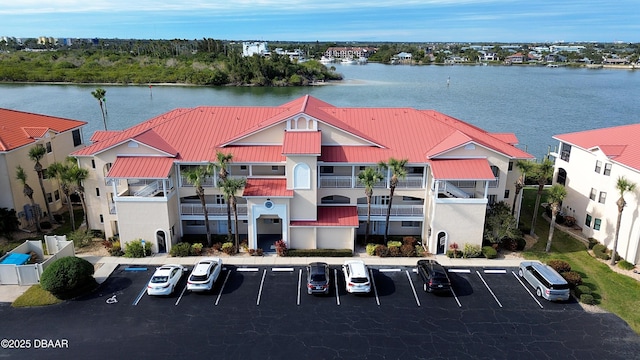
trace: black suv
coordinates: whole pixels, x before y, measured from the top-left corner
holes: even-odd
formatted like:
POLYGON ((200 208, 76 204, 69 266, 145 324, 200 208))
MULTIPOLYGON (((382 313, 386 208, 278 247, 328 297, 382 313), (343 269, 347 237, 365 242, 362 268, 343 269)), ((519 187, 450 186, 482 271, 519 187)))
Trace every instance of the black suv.
POLYGON ((329 294, 329 268, 327 264, 322 262, 312 262, 307 267, 307 290, 308 294, 329 294))
POLYGON ((419 260, 417 263, 417 271, 423 281, 423 288, 425 292, 450 292, 451 284, 445 268, 436 261, 432 260, 419 260))

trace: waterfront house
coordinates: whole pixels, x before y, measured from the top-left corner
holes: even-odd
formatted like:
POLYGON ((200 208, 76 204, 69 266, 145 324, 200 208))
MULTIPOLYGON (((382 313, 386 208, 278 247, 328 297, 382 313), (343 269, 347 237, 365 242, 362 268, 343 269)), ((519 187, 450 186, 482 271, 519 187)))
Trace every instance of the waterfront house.
POLYGON ((330 58, 345 59, 343 58, 354 59, 358 59, 363 58, 367 59, 376 52, 377 48, 367 47, 329 47, 324 54, 325 57, 330 58))
POLYGON ((616 185, 618 178, 622 177, 637 184, 636 190, 625 194, 626 206, 623 211, 617 251, 621 257, 636 265, 640 259, 640 223, 637 218, 640 211, 639 191, 640 181, 640 145, 637 140, 640 136, 640 124, 628 125, 556 135, 554 139, 559 140, 558 152, 551 154, 556 157, 554 176, 554 183, 565 185, 568 194, 562 204, 561 211, 565 214, 576 218, 582 234, 588 238, 593 238, 612 249, 615 234, 618 212, 617 202, 619 195, 616 185))
MULTIPOLYGON (((533 157, 516 147, 517 140, 514 134, 489 132, 436 111, 407 108, 373 108, 337 107, 308 95, 278 106, 262 107, 205 106, 176 109, 121 131, 93 134, 94 143, 74 153, 82 167, 90 169, 90 177, 85 183, 91 224, 101 224, 108 237, 118 234, 123 243, 140 238, 152 243, 154 252, 165 252, 187 235, 205 233, 203 209, 192 185, 185 180, 184 171, 216 160, 218 152, 233 155, 228 168, 229 176, 246 178, 246 186, 237 195, 239 226, 235 229, 251 248, 270 249, 274 239, 283 239, 289 248, 305 249, 322 248, 353 249, 357 235, 364 234, 367 215, 367 202, 363 185, 357 180, 360 172, 383 161, 407 159, 406 177, 400 179, 393 196, 388 235, 420 237, 432 253, 444 253, 452 243, 481 245, 486 206, 497 201, 514 202, 514 184, 520 175, 514 162, 533 157)), ((219 179, 215 176, 203 182, 212 233, 227 234, 227 208, 219 186, 219 179)), ((383 172, 384 178, 375 186, 371 208, 372 234, 385 234, 391 172, 383 172)))
POLYGON ((63 160, 73 151, 83 147, 82 135, 81 131, 86 122, 7 109, 0 109, 0 208, 15 209, 22 228, 29 228, 35 224, 35 212, 47 217, 45 200, 47 202, 52 213, 61 210, 63 198, 56 181, 48 178, 43 179, 45 194, 41 191, 37 173, 34 169, 35 162, 31 160, 28 155, 30 150, 37 146, 43 147, 46 151, 40 162, 44 169, 54 162, 63 160), (24 186, 16 177, 16 170, 18 166, 22 167, 27 176, 27 184, 33 189, 34 207, 29 199, 23 192, 24 186))

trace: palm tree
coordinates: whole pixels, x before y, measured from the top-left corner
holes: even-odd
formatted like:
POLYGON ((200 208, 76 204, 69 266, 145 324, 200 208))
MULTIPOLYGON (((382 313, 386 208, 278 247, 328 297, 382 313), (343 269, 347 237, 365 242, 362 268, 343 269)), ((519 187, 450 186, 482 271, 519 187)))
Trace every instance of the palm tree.
POLYGON ((85 190, 83 185, 83 181, 87 179, 89 175, 88 169, 83 168, 79 167, 76 159, 72 157, 67 157, 66 161, 69 165, 69 170, 68 177, 72 184, 72 188, 71 190, 77 194, 81 202, 85 219, 87 232, 91 230, 89 223, 89 219, 85 199, 85 190))
MULTIPOLYGON (((234 216, 235 232, 235 244, 236 252, 239 252, 239 239, 238 222, 237 205, 236 193, 243 188, 246 184, 246 179, 242 178, 230 178, 221 182, 220 185, 221 189, 224 194, 227 204, 229 204, 233 211, 234 216)), ((229 239, 231 238, 229 235, 229 239)))
POLYGON ((211 234, 209 222, 208 217, 208 213, 206 205, 205 194, 202 184, 206 181, 207 178, 213 175, 213 165, 210 163, 206 165, 200 165, 192 168, 183 172, 184 175, 188 183, 194 185, 196 193, 200 200, 203 210, 206 231, 207 241, 208 247, 212 246, 211 234))
POLYGON ((52 223, 56 223, 50 210, 49 202, 47 200, 46 193, 43 182, 44 176, 44 170, 40 162, 46 153, 46 149, 41 145, 37 145, 29 150, 28 156, 31 160, 35 162, 34 169, 37 172, 39 184, 42 192, 49 220, 52 223))
POLYGON ((103 118, 104 130, 107 131, 106 114, 106 90, 105 90, 101 88, 97 88, 96 90, 91 92, 91 95, 98 100, 101 111, 102 116, 103 118))
POLYGON ((369 243, 370 228, 370 224, 371 202, 373 194, 373 189, 376 183, 384 179, 384 175, 377 169, 372 167, 368 167, 363 171, 358 174, 358 180, 364 185, 365 189, 365 193, 367 200, 367 219, 365 233, 365 244, 369 243))
POLYGON ((395 189, 400 179, 406 178, 407 172, 405 166, 409 160, 406 159, 398 160, 394 158, 390 158, 387 164, 381 160, 378 164, 378 167, 382 169, 387 170, 389 177, 389 190, 390 188, 388 206, 386 217, 386 221, 384 241, 387 242, 388 238, 389 222, 392 205, 392 200, 394 195, 395 189))
POLYGON ((546 157, 541 163, 535 163, 531 172, 536 179, 538 184, 538 188, 535 205, 533 211, 530 233, 531 236, 534 236, 535 232, 535 227, 538 215, 538 209, 540 205, 540 201, 544 190, 544 187, 547 183, 549 179, 553 176, 554 166, 553 162, 546 157))
POLYGON ((520 176, 515 184, 515 195, 511 211, 511 215, 514 215, 516 203, 519 195, 521 191, 524 187, 525 179, 527 174, 530 173, 534 165, 531 161, 527 160, 519 160, 515 163, 520 172, 520 176))
POLYGON ((552 215, 550 223, 550 227, 546 247, 546 253, 550 252, 555 226, 556 218, 560 208, 562 202, 565 198, 567 194, 566 190, 564 186, 559 184, 554 184, 549 190, 547 196, 547 200, 550 205, 552 215))
POLYGON ((36 229, 37 233, 41 233, 42 231, 40 224, 40 215, 33 197, 33 189, 28 185, 27 180, 27 175, 22 167, 18 165, 16 169, 17 170, 16 175, 16 179, 20 181, 23 185, 23 191, 24 195, 30 199, 31 205, 35 219, 36 225, 36 229))
MULTIPOLYGON (((229 174, 227 168, 228 164, 232 161, 233 156, 231 153, 227 154, 217 151, 216 154, 217 161, 216 161, 215 165, 218 170, 218 177, 221 185, 227 179, 229 174)), ((227 201, 227 220, 228 240, 231 241, 232 234, 231 215, 231 206, 227 201)))
POLYGON ((617 246, 619 238, 620 226, 621 225, 622 213, 626 204, 624 197, 625 193, 629 192, 633 192, 635 190, 636 184, 628 180, 623 176, 618 178, 616 184, 616 188, 620 196, 616 203, 618 207, 618 213, 613 248, 612 247, 611 265, 614 265, 616 260, 617 254, 617 246))
POLYGON ((71 201, 70 195, 74 186, 74 180, 72 177, 72 173, 70 165, 67 163, 56 162, 51 164, 47 170, 47 174, 49 177, 53 177, 57 179, 60 187, 65 196, 68 207, 69 215, 73 231, 77 230, 76 229, 75 224, 75 218, 71 201))

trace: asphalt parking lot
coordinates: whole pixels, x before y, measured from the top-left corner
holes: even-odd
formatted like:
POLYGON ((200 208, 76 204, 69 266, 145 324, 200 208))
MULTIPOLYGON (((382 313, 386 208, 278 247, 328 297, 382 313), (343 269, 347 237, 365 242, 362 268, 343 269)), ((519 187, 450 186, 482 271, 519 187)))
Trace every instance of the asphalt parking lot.
POLYGON ((98 290, 86 297, 44 309, 13 309, 0 306, 3 338, 32 339, 66 340, 67 348, 0 349, 2 356, 19 358, 44 355, 51 358, 91 355, 95 358, 187 357, 198 358, 215 355, 224 358, 260 359, 265 358, 332 359, 343 358, 392 359, 401 358, 568 359, 630 359, 640 354, 640 338, 621 320, 614 315, 586 313, 574 300, 561 303, 552 303, 536 297, 532 288, 517 277, 517 268, 448 268, 453 291, 439 295, 423 292, 421 280, 413 267, 370 267, 374 290, 365 296, 346 293, 341 267, 330 267, 331 285, 329 294, 320 296, 306 294, 306 270, 304 265, 285 267, 239 267, 226 265, 211 292, 194 294, 186 291, 187 274, 183 276, 172 296, 154 297, 146 295, 146 284, 156 268, 120 265, 98 290))

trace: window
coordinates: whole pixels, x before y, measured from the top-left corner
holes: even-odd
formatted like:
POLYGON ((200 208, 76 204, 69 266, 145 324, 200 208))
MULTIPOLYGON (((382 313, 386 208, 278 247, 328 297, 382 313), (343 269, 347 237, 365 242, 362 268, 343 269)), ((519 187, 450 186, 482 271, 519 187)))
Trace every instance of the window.
POLYGON ((494 176, 495 176, 495 181, 489 181, 489 187, 497 187, 499 182, 500 171, 498 167, 492 165, 490 167, 494 176))
POLYGON ((48 203, 52 203, 53 201, 52 193, 48 193, 46 194, 47 200, 48 203))
POLYGON ((100 223, 104 223, 104 219, 102 214, 99 215, 100 223))
POLYGON ((420 227, 421 223, 417 221, 402 221, 401 224, 402 227, 420 227))
POLYGON ((605 163, 604 173, 602 173, 606 176, 610 176, 611 172, 612 165, 611 163, 607 163, 606 165, 605 163))
POLYGON ((592 187, 590 195, 590 200, 595 200, 596 198, 597 191, 594 187, 593 189, 592 187))
POLYGON ((508 199, 510 194, 510 190, 505 190, 504 194, 504 198, 507 199, 508 199))
POLYGON ((54 197, 55 201, 61 200, 60 199, 60 194, 59 190, 55 190, 54 193, 54 197))
POLYGON ((491 205, 495 204, 497 201, 497 195, 488 195, 488 204, 491 205))
POLYGON ((240 168, 240 170, 247 170, 247 166, 245 165, 241 165, 240 168))
POLYGON ((95 164, 95 160, 93 158, 91 161, 91 165, 94 170, 96 168, 95 164))
POLYGON ((600 173, 602 166, 602 162, 598 160, 597 159, 595 167, 595 171, 596 173, 600 173))
POLYGON ((95 188, 96 190, 96 196, 99 197, 100 197, 100 189, 99 188, 95 188))
POLYGON ((606 200, 606 197, 607 193, 605 192, 600 192, 599 200, 598 201, 599 203, 603 203, 604 204, 606 200))
POLYGON ((81 130, 77 129, 72 131, 73 143, 74 147, 76 147, 83 143, 82 142, 80 131, 81 130))
POLYGON ((52 147, 51 142, 46 142, 46 149, 47 153, 51 153, 52 151, 52 147))
POLYGON ((594 220, 594 224, 593 229, 596 230, 600 230, 601 224, 601 219, 597 218, 594 220))
POLYGON ((188 226, 204 226, 205 224, 204 220, 185 220, 185 225, 188 226))
POLYGON ((591 215, 587 214, 586 217, 585 224, 587 227, 591 227, 592 217, 591 215))
POLYGON ((279 166, 272 166, 271 168, 273 172, 275 172, 279 171, 279 166))
POLYGON ((47 171, 47 169, 45 168, 43 168, 41 174, 42 172, 42 179, 48 179, 49 177, 47 171))
POLYGON ((508 164, 508 171, 512 171, 513 169, 513 163, 511 160, 508 164))
POLYGON ((311 189, 311 176, 310 169, 308 165, 304 163, 299 163, 294 166, 293 175, 293 183, 294 189, 311 189))
POLYGON ((560 158, 564 161, 569 162, 570 159, 571 145, 563 143, 562 142, 560 158))
POLYGON ((321 166, 320 169, 320 173, 323 174, 333 174, 334 168, 333 170, 333 166, 321 166))

